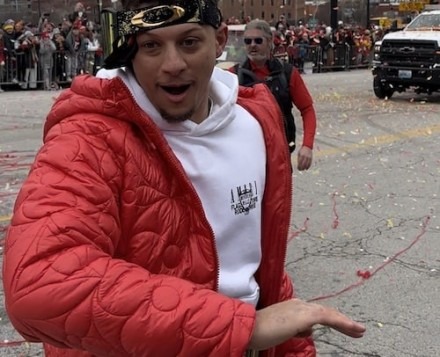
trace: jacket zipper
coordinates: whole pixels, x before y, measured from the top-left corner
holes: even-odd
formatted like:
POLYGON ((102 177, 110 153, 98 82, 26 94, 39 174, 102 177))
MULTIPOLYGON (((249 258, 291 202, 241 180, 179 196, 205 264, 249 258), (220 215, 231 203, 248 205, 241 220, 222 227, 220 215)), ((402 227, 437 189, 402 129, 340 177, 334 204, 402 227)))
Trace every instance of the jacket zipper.
MULTIPOLYGON (((144 115, 141 113, 138 105, 134 106, 137 117, 141 120, 138 122, 145 122, 148 127, 154 131, 158 133, 166 145, 164 151, 168 159, 172 164, 175 170, 179 174, 179 178, 184 182, 190 190, 194 200, 197 204, 197 211, 203 219, 205 226, 209 228, 210 236, 213 250, 215 258, 216 274, 214 290, 218 292, 219 282, 219 259, 217 247, 215 240, 215 235, 213 230, 206 216, 200 199, 194 187, 187 176, 178 163, 178 160, 169 147, 163 135, 158 128, 156 128, 155 124, 151 125, 153 121, 146 114, 144 115), (148 117, 149 122, 144 120, 145 117, 148 117)), ((137 103, 134 97, 123 81, 119 78, 117 78, 134 103, 137 103)))
MULTIPOLYGON (((292 197, 291 199, 291 203, 287 209, 288 211, 286 218, 287 222, 284 222, 284 226, 280 231, 281 237, 285 237, 286 241, 279 241, 279 243, 275 245, 270 244, 266 244, 266 241, 271 238, 266 235, 262 235, 262 245, 263 249, 266 245, 271 248, 265 252, 270 257, 281 250, 283 255, 283 262, 281 266, 277 266, 273 271, 275 277, 280 277, 279 282, 274 284, 275 279, 265 278, 271 274, 260 273, 260 276, 264 275, 265 279, 264 281, 266 289, 268 289, 270 293, 267 294, 267 300, 263 307, 270 305, 278 301, 279 294, 281 290, 283 282, 283 276, 287 259, 286 252, 287 254, 287 243, 290 225, 292 210, 292 197)), ((288 187, 289 182, 293 182, 287 178, 290 173, 290 165, 285 169, 289 171, 283 176, 285 177, 284 184, 284 190, 293 196, 293 186, 292 184, 288 187)), ((264 132, 270 128, 264 129, 262 123, 249 107, 243 103, 239 103, 256 118, 262 127, 264 132)), ((277 106, 278 115, 281 127, 284 128, 283 115, 280 108, 277 106)), ((284 139, 286 144, 286 155, 288 155, 287 162, 291 163, 291 158, 287 148, 287 139, 284 139)), ((266 134, 265 136, 265 142, 267 146, 266 134)), ((271 267, 264 267, 267 269, 271 269, 271 267)), ((282 133, 285 138, 284 131, 282 133)), ((260 281, 260 286, 263 281, 260 281)))

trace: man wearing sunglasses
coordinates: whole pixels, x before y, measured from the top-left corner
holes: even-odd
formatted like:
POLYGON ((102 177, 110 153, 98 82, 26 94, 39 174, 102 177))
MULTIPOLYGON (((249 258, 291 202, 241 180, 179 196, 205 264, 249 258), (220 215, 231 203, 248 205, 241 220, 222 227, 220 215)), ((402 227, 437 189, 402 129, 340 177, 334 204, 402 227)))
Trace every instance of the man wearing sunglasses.
POLYGON ((245 37, 244 39, 244 43, 247 45, 251 45, 253 42, 258 45, 260 45, 264 42, 264 38, 262 37, 257 37, 253 38, 249 37, 245 37))
POLYGON ((238 75, 240 85, 251 86, 261 82, 266 83, 277 101, 283 114, 285 129, 289 150, 292 154, 295 149, 296 126, 292 112, 293 104, 297 107, 301 114, 303 125, 303 138, 302 145, 298 152, 297 166, 298 170, 308 170, 312 163, 312 153, 316 129, 316 115, 311 96, 298 70, 290 64, 274 58, 273 53, 273 34, 270 26, 266 21, 257 19, 250 22, 246 25, 244 33, 244 41, 247 57, 246 62, 234 66, 230 70, 238 75))

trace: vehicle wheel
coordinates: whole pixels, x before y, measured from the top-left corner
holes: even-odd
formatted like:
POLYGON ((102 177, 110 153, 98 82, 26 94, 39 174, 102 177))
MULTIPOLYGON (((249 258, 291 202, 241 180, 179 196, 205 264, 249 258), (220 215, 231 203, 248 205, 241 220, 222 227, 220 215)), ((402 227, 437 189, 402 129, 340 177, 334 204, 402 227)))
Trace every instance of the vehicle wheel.
POLYGON ((373 85, 374 93, 379 99, 391 98, 394 92, 394 90, 390 85, 385 82, 382 82, 379 76, 375 76, 374 79, 373 85))

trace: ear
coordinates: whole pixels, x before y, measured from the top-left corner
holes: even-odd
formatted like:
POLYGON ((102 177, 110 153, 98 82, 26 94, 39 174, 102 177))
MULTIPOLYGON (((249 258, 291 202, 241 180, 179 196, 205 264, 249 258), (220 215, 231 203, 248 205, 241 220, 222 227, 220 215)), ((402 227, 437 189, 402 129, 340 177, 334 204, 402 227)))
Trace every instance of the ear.
POLYGON ((216 31, 216 56, 217 58, 222 55, 228 39, 228 28, 226 24, 222 23, 218 29, 216 31))

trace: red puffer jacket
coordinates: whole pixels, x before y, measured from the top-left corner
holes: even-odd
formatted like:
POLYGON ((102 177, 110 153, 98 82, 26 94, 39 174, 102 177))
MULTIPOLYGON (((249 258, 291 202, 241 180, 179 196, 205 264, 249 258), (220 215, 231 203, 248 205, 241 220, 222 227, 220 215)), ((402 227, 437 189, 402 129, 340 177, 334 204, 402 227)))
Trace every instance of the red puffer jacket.
MULTIPOLYGON (((18 196, 7 238, 3 270, 6 307, 13 325, 28 341, 45 341, 46 356, 136 356, 223 356, 242 357, 250 338, 255 320, 255 309, 250 305, 217 293, 218 260, 212 230, 204 214, 200 200, 161 132, 139 108, 120 79, 104 80, 88 76, 82 76, 75 79, 70 90, 63 92, 48 117, 44 130, 44 143, 18 196)), ((262 263, 257 275, 261 290, 261 307, 292 297, 292 285, 284 270, 287 237, 291 211, 291 174, 281 120, 273 121, 280 114, 266 87, 241 89, 239 103, 260 119, 264 132, 268 154, 267 174, 263 210, 262 263)), ((262 354, 265 356, 315 356, 313 342, 309 339, 297 339, 262 354)))

